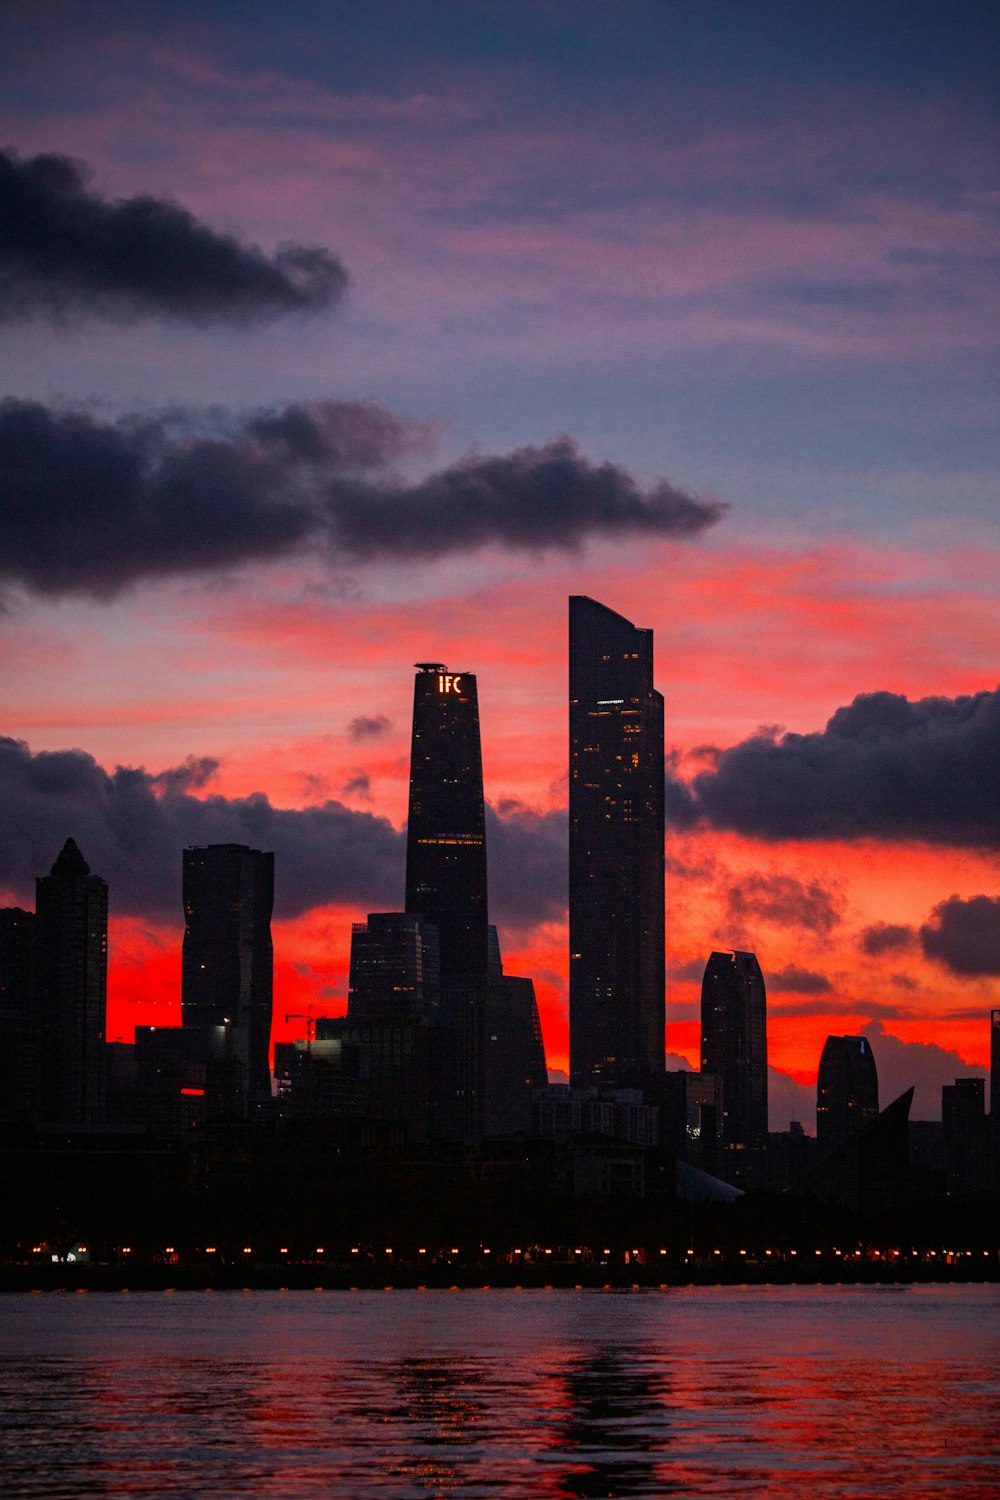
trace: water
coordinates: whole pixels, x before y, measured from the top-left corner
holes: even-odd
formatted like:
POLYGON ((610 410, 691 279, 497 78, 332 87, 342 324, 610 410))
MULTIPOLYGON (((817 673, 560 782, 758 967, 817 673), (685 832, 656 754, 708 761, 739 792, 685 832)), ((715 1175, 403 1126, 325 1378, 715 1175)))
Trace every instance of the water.
POLYGON ((667 1291, 434 1291, 7 1295, 0 1298, 0 1492, 10 1500, 85 1500, 89 1497, 316 1500, 320 1497, 523 1497, 534 1500, 637 1496, 900 1497, 996 1497, 1000 1490, 1000 1290, 996 1287, 678 1288, 667 1291))

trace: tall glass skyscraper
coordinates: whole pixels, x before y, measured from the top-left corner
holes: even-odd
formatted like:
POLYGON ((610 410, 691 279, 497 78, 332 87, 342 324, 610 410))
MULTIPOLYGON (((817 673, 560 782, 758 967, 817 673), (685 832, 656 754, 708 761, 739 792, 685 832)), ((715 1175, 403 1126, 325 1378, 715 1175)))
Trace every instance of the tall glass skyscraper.
POLYGON ((482 763, 476 677, 469 673, 455 673, 438 664, 418 664, 414 695, 405 896, 406 911, 438 927, 441 978, 460 975, 485 978, 487 971, 487 871, 482 763))
POLYGON ((235 1106, 247 1111, 270 1101, 269 1045, 272 1016, 273 950, 270 923, 273 904, 274 855, 234 843, 185 848, 183 855, 183 896, 185 927, 182 950, 182 1018, 184 1027, 215 1031, 223 1040, 226 1060, 235 1067, 238 1077, 228 1087, 235 1106))
POLYGON ((104 1120, 106 1086, 105 1045, 107 968, 108 888, 105 881, 91 871, 74 839, 68 838, 49 875, 36 879, 36 926, 38 949, 38 1036, 42 1119, 69 1124, 97 1124, 104 1120))
POLYGON ((724 1151, 764 1150, 768 1139, 767 1051, 766 1039, 766 993, 763 975, 756 957, 752 952, 712 952, 704 973, 701 1000, 701 1071, 721 1075, 723 1116, 720 1136, 724 1151))
POLYGON ((570 596, 569 607, 569 775, 570 1061, 573 1084, 621 1083, 644 1073, 661 1073, 664 1066, 664 755, 663 698, 653 687, 653 635, 588 596, 570 596))

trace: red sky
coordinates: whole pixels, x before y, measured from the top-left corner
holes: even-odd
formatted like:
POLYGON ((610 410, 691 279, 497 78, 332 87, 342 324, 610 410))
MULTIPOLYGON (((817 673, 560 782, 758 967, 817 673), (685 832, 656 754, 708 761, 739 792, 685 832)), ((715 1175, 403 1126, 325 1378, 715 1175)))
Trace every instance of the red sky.
MULTIPOLYGON (((275 1036, 302 1032, 286 1015, 343 1009, 351 920, 403 900, 398 833, 405 817, 413 662, 434 659, 478 674, 486 790, 517 850, 494 852, 493 901, 508 969, 535 977, 551 1067, 566 1066, 564 887, 557 828, 566 780, 566 595, 586 592, 653 631, 671 769, 685 783, 760 732, 814 736, 861 694, 943 704, 996 690, 1000 676, 1000 532, 996 510, 995 57, 980 6, 905 27, 874 6, 847 29, 769 0, 752 9, 626 6, 609 35, 606 6, 407 6, 405 26, 364 7, 229 8, 153 0, 139 12, 71 0, 54 11, 14 0, 0 23, 0 132, 11 182, 42 152, 79 160, 69 219, 30 264, 0 236, 0 732, 30 753, 0 743, 0 900, 24 903, 70 832, 112 888, 109 1036, 179 1016, 180 832, 273 826, 250 805, 170 809, 160 773, 206 756, 215 764, 186 789, 196 799, 266 797, 268 810, 347 808, 335 852, 296 871, 293 838, 277 862, 275 1036), (384 431, 381 458, 309 468, 259 439, 261 422, 332 409, 384 431), (193 215, 168 254, 151 242, 137 283, 94 251, 86 225, 143 194, 193 215), (232 303, 234 278, 274 273, 288 244, 336 258, 347 288, 300 311, 232 303), (564 433, 577 443, 573 486, 532 496, 533 464, 564 433), (653 520, 664 476, 704 520, 689 539, 653 520), (422 514, 435 545, 408 548, 364 519, 379 508, 402 528, 422 514), (205 293, 206 245, 231 268, 205 293)), ((714 946, 754 948, 768 980, 773 1126, 811 1113, 810 1093, 824 1036, 868 1028, 887 1099, 917 1081, 916 1114, 937 1114, 940 1083, 987 1064, 989 1008, 1000 1005, 1000 749, 941 750, 931 727, 921 740, 927 780, 903 817, 898 769, 860 815, 803 836, 751 833, 733 810, 667 834, 668 1053, 697 1062, 698 969, 714 946), (979 935, 973 960, 934 944, 941 922, 969 919, 979 935)))

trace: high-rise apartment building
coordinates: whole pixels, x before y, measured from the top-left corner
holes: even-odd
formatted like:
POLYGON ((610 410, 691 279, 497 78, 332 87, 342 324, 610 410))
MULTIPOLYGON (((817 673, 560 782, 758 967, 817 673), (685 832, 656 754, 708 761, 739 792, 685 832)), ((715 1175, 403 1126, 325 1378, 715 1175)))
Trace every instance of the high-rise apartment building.
POLYGON ((91 871, 75 841, 69 837, 48 875, 36 879, 37 996, 36 1029, 40 1118, 62 1124, 98 1124, 104 1121, 106 1094, 105 1028, 106 1024, 108 889, 106 882, 91 871))
POLYGON ((817 1076, 817 1139, 820 1150, 826 1152, 837 1148, 877 1117, 879 1112, 877 1067, 870 1043, 863 1036, 828 1036, 823 1047, 817 1076))
POLYGON ((569 606, 569 819, 570 1037, 571 1076, 575 1085, 626 1083, 664 1068, 664 754, 663 699, 653 686, 653 631, 640 628, 589 596, 571 596, 569 606))
POLYGON ((462 976, 485 977, 487 970, 487 873, 482 765, 476 677, 470 673, 448 671, 443 665, 418 664, 414 693, 406 867, 405 910, 438 928, 441 977, 462 976))
POLYGON ((223 1059, 218 1071, 229 1108, 252 1114, 270 1100, 269 1046, 272 1015, 273 950, 270 926, 274 884, 274 855, 234 843, 185 848, 183 855, 183 898, 185 925, 182 952, 182 1025, 204 1032, 207 1054, 223 1059))
MULTIPOLYGON (((758 960, 752 952, 720 951, 711 953, 703 976, 701 1003, 701 1072, 719 1074, 722 1080, 722 1119, 719 1133, 722 1152, 753 1152, 767 1148, 768 1122, 766 1019, 766 989, 758 960)), ((740 1175, 739 1163, 730 1160, 729 1169, 740 1175)))

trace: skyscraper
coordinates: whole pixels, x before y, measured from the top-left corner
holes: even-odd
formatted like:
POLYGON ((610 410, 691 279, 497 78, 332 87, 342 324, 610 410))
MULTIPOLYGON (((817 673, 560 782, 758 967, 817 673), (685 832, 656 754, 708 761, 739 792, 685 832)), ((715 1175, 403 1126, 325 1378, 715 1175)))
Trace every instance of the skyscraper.
POLYGON ((38 968, 37 1038, 41 1119, 68 1124, 97 1124, 104 1120, 106 1087, 105 1052, 107 965, 108 887, 103 878, 92 874, 74 839, 68 838, 49 875, 36 879, 36 925, 38 968))
POLYGON ((450 673, 443 665, 419 663, 415 679, 406 868, 405 910, 438 927, 441 978, 463 975, 485 978, 487 971, 487 873, 482 765, 476 677, 469 673, 450 673))
MULTIPOLYGON (((766 1148, 768 1131, 766 1018, 766 993, 762 971, 753 952, 712 952, 703 975, 701 1006, 701 1068, 704 1073, 715 1073, 722 1077, 722 1125, 719 1133, 723 1151, 754 1151, 766 1148)), ((730 1170, 740 1171, 730 1162, 730 1170)))
POLYGON ((418 917, 427 956, 431 953, 430 934, 436 932, 440 979, 439 1002, 431 1005, 432 988, 425 988, 428 1073, 428 1133, 469 1141, 529 1128, 531 1089, 545 1082, 545 1060, 532 981, 503 974, 498 941, 488 922, 485 817, 476 677, 435 663, 421 663, 415 679, 406 880, 406 918, 385 915, 381 932, 373 931, 371 915, 352 962, 350 1019, 362 1006, 384 1008, 387 997, 373 986, 376 969, 399 964, 389 952, 418 917), (369 948, 374 969, 367 969, 369 948))
POLYGON ((822 1152, 835 1149, 878 1116, 878 1080, 875 1059, 869 1042, 862 1036, 828 1036, 822 1050, 817 1079, 817 1141, 822 1152))
POLYGON ((272 1012, 273 952, 270 924, 273 903, 274 855, 241 845, 221 844, 183 850, 183 898, 185 925, 182 953, 182 1015, 184 1028, 197 1028, 221 1040, 224 1059, 229 1066, 230 1080, 226 1087, 231 1107, 250 1113, 270 1099, 269 1047, 272 1012))
POLYGON ((662 696, 653 688, 653 631, 635 627, 627 619, 587 596, 569 598, 569 814, 570 1038, 571 1074, 574 1084, 617 1083, 664 1068, 664 745, 662 696))

